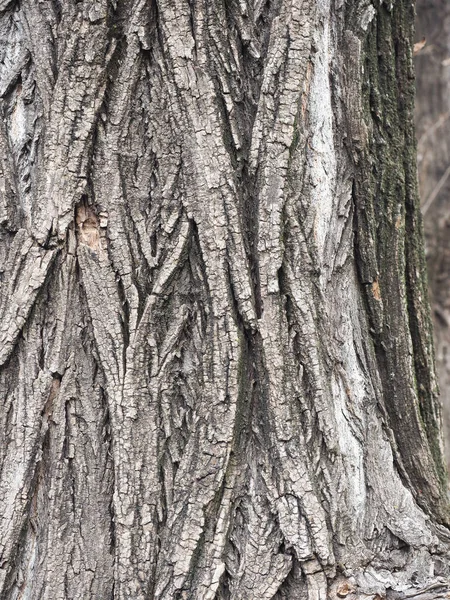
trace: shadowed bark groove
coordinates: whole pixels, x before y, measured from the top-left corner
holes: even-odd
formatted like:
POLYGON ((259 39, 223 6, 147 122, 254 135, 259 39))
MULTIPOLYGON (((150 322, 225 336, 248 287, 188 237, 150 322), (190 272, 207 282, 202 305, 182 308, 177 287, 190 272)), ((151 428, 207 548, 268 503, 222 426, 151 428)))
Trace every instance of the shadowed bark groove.
POLYGON ((264 600, 383 597, 437 584, 431 598, 445 592, 450 539, 440 441, 440 424, 427 305, 415 169, 412 52, 413 7, 408 0, 374 6, 367 2, 207 0, 53 2, 25 0, 0 4, 1 185, 0 192, 0 396, 2 400, 0 462, 0 598, 264 600))

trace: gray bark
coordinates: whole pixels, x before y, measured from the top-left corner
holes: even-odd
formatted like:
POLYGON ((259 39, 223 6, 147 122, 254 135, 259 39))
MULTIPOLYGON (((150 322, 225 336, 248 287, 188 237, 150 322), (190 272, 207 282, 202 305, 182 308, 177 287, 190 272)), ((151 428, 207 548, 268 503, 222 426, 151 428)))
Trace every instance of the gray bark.
POLYGON ((0 1, 1 55, 1 299, 0 595, 1 599, 128 599, 277 600, 379 597, 440 597, 448 590, 448 510, 416 178, 413 108, 412 42, 414 11, 410 0, 372 5, 367 2, 214 0, 54 1, 0 1))
POLYGON ((450 59, 450 10, 447 2, 440 0, 419 0, 417 6, 417 39, 425 37, 427 43, 416 56, 417 72, 417 87, 416 118, 417 124, 419 180, 423 204, 424 220, 427 244, 427 256, 430 290, 434 321, 437 367, 443 408, 447 469, 450 465, 450 289, 449 283, 450 251, 450 238, 448 231, 450 220, 450 59))

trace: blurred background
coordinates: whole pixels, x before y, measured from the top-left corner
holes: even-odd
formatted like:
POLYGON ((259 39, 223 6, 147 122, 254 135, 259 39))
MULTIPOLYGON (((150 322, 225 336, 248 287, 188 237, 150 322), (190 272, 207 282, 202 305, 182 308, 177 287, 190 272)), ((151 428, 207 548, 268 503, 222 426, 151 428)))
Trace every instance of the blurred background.
POLYGON ((450 473, 450 0, 416 0, 417 17, 416 30, 415 58, 417 89, 416 106, 416 121, 418 148, 418 173, 425 232, 430 295, 432 306, 437 365, 443 410, 447 466, 450 473))

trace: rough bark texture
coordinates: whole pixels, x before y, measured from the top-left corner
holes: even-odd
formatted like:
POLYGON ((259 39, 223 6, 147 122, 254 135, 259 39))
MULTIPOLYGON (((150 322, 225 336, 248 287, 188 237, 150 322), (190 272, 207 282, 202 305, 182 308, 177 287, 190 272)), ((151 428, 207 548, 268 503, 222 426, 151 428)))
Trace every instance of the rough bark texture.
POLYGON ((15 1, 0 0, 2 121, 1 126, 1 346, 0 598, 5 599, 76 599, 321 600, 329 596, 413 596, 414 586, 434 598, 446 590, 449 548, 448 515, 416 181, 412 51, 414 8, 410 0, 372 5, 365 1, 295 0, 15 1))
POLYGON ((416 56, 417 74, 417 91, 416 114, 418 141, 418 155, 419 177, 426 235, 429 281, 433 311, 437 363, 444 418, 447 467, 450 467, 450 280, 449 276, 450 264, 450 213, 450 5, 444 0, 419 0, 417 6, 417 39, 426 38, 427 44, 416 56))

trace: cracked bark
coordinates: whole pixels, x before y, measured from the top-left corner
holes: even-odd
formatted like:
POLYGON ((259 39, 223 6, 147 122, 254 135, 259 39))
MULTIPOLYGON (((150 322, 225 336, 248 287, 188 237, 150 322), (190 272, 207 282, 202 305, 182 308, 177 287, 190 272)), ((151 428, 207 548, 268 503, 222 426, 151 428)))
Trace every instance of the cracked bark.
POLYGON ((68 2, 24 0, 0 3, 1 174, 0 219, 1 318, 0 597, 7 599, 145 599, 278 600, 428 595, 437 598, 447 591, 449 538, 448 514, 415 168, 412 48, 414 10, 410 0, 398 0, 394 5, 306 0, 189 2, 185 0, 68 2))

